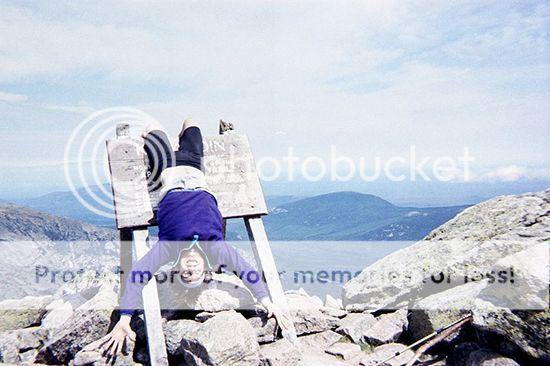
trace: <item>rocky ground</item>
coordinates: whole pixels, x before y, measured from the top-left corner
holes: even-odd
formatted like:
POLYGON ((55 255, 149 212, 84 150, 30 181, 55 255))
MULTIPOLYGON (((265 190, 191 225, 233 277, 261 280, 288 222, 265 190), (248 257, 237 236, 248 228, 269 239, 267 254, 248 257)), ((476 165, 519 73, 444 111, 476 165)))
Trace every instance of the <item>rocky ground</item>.
MULTIPOLYGON (((365 269, 362 274, 346 285, 341 299, 312 297, 303 291, 287 291, 286 295, 299 337, 300 349, 296 349, 280 335, 273 320, 267 319, 261 309, 238 310, 250 307, 252 300, 246 290, 235 286, 224 276, 219 277, 199 293, 179 294, 176 299, 186 298, 186 305, 202 310, 191 312, 164 312, 164 330, 170 362, 175 365, 375 365, 430 332, 461 317, 467 311, 473 314, 473 320, 422 355, 415 365, 541 365, 550 363, 550 313, 548 309, 535 311, 510 311, 487 300, 488 283, 480 281, 472 288, 471 284, 453 285, 438 293, 430 292, 411 301, 410 293, 423 293, 425 281, 387 284, 368 282, 369 271, 391 268, 408 268, 421 265, 436 268, 464 263, 489 268, 490 250, 497 250, 504 264, 509 257, 521 259, 526 246, 512 244, 527 238, 535 245, 550 242, 550 190, 538 193, 497 198, 471 208, 430 234, 425 240, 387 257, 365 269)), ((0 303, 0 361, 6 364, 37 364, 106 365, 107 361, 101 354, 85 347, 107 333, 117 320, 118 280, 116 275, 108 273, 98 278, 89 273, 59 289, 54 295, 0 303)), ((126 354, 113 361, 115 365, 148 364, 142 316, 135 316, 132 325, 138 336, 136 342, 128 345, 126 354)), ((405 365, 415 352, 408 350, 385 365, 405 365)), ((163 303, 174 299, 161 293, 163 303)), ((533 266, 541 258, 527 258, 533 266)))

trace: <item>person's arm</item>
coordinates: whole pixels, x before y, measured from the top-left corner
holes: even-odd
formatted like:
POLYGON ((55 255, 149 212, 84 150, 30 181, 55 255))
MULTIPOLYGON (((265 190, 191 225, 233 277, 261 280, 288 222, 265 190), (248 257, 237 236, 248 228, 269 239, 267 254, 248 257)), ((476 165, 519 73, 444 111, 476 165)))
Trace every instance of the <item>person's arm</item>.
POLYGON ((221 241, 209 242, 207 255, 211 258, 226 271, 233 272, 238 276, 266 310, 269 317, 274 317, 279 325, 283 330, 287 330, 289 325, 290 320, 276 305, 271 302, 262 274, 258 271, 240 255, 236 249, 222 240, 221 241))
POLYGON ((205 249, 209 258, 212 258, 213 262, 220 266, 225 271, 230 272, 234 272, 243 282, 256 298, 258 301, 269 296, 262 274, 257 270, 242 257, 235 248, 225 242, 225 241, 221 240, 217 241, 208 242, 205 249))
POLYGON ((131 340, 135 340, 135 335, 130 326, 130 321, 135 309, 142 303, 142 292, 143 288, 153 277, 156 271, 173 256, 174 249, 170 242, 161 242, 159 241, 150 249, 148 253, 133 265, 131 270, 127 277, 125 289, 120 302, 120 308, 121 318, 110 333, 101 339, 98 343, 99 348, 111 355, 118 354, 122 350, 122 346, 127 336, 131 340))

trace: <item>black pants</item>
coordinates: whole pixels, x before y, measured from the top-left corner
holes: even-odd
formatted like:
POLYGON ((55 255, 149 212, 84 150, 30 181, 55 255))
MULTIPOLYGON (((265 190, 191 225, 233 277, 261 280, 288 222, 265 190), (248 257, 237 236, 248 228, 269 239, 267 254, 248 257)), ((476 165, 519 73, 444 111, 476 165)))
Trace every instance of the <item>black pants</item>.
POLYGON ((184 132, 179 141, 179 149, 176 151, 173 150, 169 139, 165 132, 160 130, 153 130, 146 135, 144 141, 144 149, 148 158, 147 176, 150 189, 155 190, 160 188, 160 175, 165 168, 177 166, 191 166, 196 168, 202 170, 203 146, 203 141, 200 128, 193 126, 187 128, 184 132))

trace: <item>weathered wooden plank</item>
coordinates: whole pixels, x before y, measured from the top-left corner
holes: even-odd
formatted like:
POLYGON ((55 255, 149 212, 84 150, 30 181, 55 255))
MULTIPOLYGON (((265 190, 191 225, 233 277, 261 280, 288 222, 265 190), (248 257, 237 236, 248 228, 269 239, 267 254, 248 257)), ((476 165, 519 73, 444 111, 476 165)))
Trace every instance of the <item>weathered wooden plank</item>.
MULTIPOLYGON (((261 217, 248 217, 244 219, 248 234, 256 261, 266 279, 267 287, 271 297, 272 302, 282 311, 286 313, 290 320, 292 318, 280 279, 271 250, 263 222, 261 217)), ((292 321, 287 332, 282 335, 289 340, 293 344, 297 346, 298 341, 294 325, 292 321)))
MULTIPOLYGON (((152 366, 168 366, 168 360, 164 334, 162 328, 161 314, 156 281, 154 278, 144 286, 142 293, 148 345, 150 358, 152 366)), ((134 242, 134 248, 137 260, 141 259, 149 250, 147 246, 148 229, 133 230, 134 242)))
POLYGON ((133 262, 133 229, 125 229, 119 230, 120 248, 120 288, 119 297, 124 293, 129 271, 131 269, 133 262))
MULTIPOLYGON (((231 133, 217 136, 204 138, 204 163, 206 179, 210 189, 217 199, 219 208, 224 218, 230 218, 263 215, 268 213, 252 153, 246 136, 231 133)), ((118 229, 156 225, 154 214, 157 203, 157 192, 149 192, 147 186, 145 158, 141 140, 125 136, 107 141, 107 146, 117 225, 118 229)))
POLYGON ((205 174, 208 186, 217 198, 219 208, 224 218, 231 218, 267 214, 267 209, 264 198, 254 159, 246 136, 232 133, 204 138, 204 158, 205 174))
POLYGON ((144 153, 139 140, 128 137, 121 137, 107 141, 107 148, 109 165, 111 176, 111 180, 117 227, 120 229, 151 225, 154 215, 147 186, 146 171, 144 160, 144 153))

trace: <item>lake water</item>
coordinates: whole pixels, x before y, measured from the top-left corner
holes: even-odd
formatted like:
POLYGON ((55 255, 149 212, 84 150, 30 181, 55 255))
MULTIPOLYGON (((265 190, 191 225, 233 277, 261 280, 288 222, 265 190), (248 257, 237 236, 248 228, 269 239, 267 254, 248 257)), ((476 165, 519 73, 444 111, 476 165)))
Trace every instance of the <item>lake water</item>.
MULTIPOLYGON (((391 253, 414 244, 414 242, 394 242, 386 241, 382 242, 364 241, 359 242, 355 241, 349 242, 339 241, 335 242, 319 241, 312 242, 308 241, 273 241, 270 245, 283 286, 285 290, 296 290, 301 287, 305 289, 308 294, 318 296, 323 300, 327 294, 337 298, 342 298, 342 286, 352 277, 371 264, 391 253)), ((247 252, 252 256, 252 250, 249 242, 231 242, 230 244, 247 252)))

